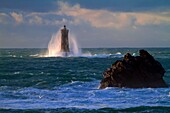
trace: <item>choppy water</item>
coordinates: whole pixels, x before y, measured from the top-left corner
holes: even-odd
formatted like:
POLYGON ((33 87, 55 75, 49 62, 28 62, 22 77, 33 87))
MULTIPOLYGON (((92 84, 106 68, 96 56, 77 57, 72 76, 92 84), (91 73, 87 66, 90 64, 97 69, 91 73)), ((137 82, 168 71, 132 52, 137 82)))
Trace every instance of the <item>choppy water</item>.
MULTIPOLYGON (((83 49, 81 53, 91 53, 87 56, 71 57, 42 57, 42 55, 48 49, 0 49, 0 112, 68 112, 127 112, 170 112, 170 88, 143 88, 139 89, 121 88, 107 88, 103 90, 98 89, 99 84, 102 77, 101 73, 113 63, 117 60, 122 59, 123 55, 129 52, 134 55, 138 55, 139 48, 118 48, 110 49, 105 48, 101 49, 83 49)), ((162 64, 166 71, 164 79, 170 86, 170 48, 149 48, 145 49, 150 53, 162 64)))

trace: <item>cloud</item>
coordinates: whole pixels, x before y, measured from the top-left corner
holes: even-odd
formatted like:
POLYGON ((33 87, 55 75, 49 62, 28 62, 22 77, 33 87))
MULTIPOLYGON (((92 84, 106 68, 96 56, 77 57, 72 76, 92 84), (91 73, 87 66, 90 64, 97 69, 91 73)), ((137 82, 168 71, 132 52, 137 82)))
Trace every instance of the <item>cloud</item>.
POLYGON ((23 22, 23 15, 21 14, 15 13, 17 12, 14 12, 10 13, 11 15, 15 20, 18 24, 23 22))
POLYGON ((93 27, 100 28, 120 28, 130 26, 139 25, 137 26, 149 25, 149 24, 153 25, 157 25, 162 23, 166 23, 170 24, 170 15, 169 17, 170 12, 163 12, 155 13, 149 12, 151 13, 140 12, 134 13, 136 12, 114 12, 106 10, 97 10, 91 9, 81 8, 79 4, 78 4, 71 6, 68 3, 60 2, 58 3, 60 7, 59 14, 62 15, 74 17, 75 20, 77 20, 76 22, 82 23, 80 22, 86 22, 90 23, 93 27))
MULTIPOLYGON (((136 18, 135 23, 137 25, 145 25, 152 24, 156 25, 164 23, 166 23, 170 24, 170 16, 166 15, 168 14, 164 14, 162 13, 166 13, 165 12, 161 13, 137 13, 130 15, 136 18)), ((170 12, 166 12, 169 13, 170 15, 170 12)))
POLYGON ((6 24, 7 22, 8 15, 5 13, 0 13, 0 23, 6 24))
POLYGON ((69 20, 65 18, 57 19, 53 19, 46 17, 38 15, 40 16, 36 15, 33 15, 35 16, 29 16, 31 17, 27 18, 28 22, 28 24, 33 25, 50 25, 48 26, 62 25, 68 23, 72 22, 70 21, 72 20, 67 21, 69 20))
POLYGON ((5 13, 0 13, 0 17, 3 16, 9 16, 5 13))
POLYGON ((29 23, 32 24, 42 24, 43 23, 43 19, 40 17, 36 15, 35 16, 31 16, 33 17, 29 19, 29 23))
POLYGON ((51 26, 58 25, 68 24, 75 25, 82 25, 86 24, 96 28, 106 28, 111 29, 113 28, 118 29, 127 28, 125 27, 137 28, 137 26, 153 25, 166 24, 170 24, 170 12, 121 12, 117 12, 101 9, 92 9, 82 8, 79 4, 71 5, 66 2, 60 2, 62 1, 56 3, 59 7, 59 9, 55 11, 43 12, 27 12, 17 13, 15 12, 9 13, 10 15, 9 17, 8 14, 4 13, 0 13, 0 23, 2 23, 5 21, 4 17, 9 18, 10 18, 10 16, 15 20, 18 25, 22 23, 34 25, 53 25, 51 26))

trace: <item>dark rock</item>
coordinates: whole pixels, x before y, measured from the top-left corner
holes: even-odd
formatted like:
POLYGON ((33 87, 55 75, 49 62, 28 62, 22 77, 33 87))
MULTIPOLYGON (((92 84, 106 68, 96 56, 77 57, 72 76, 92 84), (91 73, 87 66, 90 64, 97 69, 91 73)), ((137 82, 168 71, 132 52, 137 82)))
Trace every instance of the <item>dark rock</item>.
POLYGON ((152 57, 148 52, 144 50, 141 50, 139 51, 140 55, 135 57, 128 53, 124 56, 123 60, 119 60, 115 62, 112 66, 105 71, 103 73, 103 77, 104 77, 100 84, 100 89, 102 89, 108 87, 118 87, 137 88, 153 88, 168 87, 163 78, 165 71, 161 64, 152 57))

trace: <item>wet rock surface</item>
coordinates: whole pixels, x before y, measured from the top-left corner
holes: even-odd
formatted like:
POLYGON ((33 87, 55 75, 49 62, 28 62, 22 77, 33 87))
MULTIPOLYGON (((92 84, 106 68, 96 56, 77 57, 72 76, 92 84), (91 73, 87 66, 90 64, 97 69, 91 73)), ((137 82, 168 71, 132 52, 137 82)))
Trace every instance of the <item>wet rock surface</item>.
POLYGON ((101 81, 100 85, 100 89, 102 89, 108 87, 118 87, 137 88, 155 88, 168 87, 163 78, 165 71, 165 70, 159 62, 154 59, 152 55, 150 55, 147 51, 143 50, 141 50, 139 51, 140 55, 138 56, 132 56, 132 55, 128 53, 124 56, 123 60, 118 60, 109 68, 103 72, 103 77, 104 77, 101 81))

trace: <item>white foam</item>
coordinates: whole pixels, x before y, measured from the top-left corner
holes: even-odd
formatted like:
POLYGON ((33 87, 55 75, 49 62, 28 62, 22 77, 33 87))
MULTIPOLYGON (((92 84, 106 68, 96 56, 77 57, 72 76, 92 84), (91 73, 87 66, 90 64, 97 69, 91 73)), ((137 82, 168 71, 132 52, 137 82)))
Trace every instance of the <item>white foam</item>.
MULTIPOLYGON (((44 56, 49 57, 64 57, 66 53, 60 52, 61 48, 61 34, 59 30, 56 34, 52 35, 52 37, 48 45, 48 51, 46 55, 44 56)), ((69 57, 70 56, 79 56, 83 55, 81 53, 81 49, 80 49, 76 40, 76 38, 73 34, 69 34, 69 45, 70 51, 67 56, 69 57)))
POLYGON ((29 55, 32 57, 36 57, 41 55, 38 54, 34 54, 36 55, 29 55))
POLYGON ((14 72, 14 74, 20 74, 20 72, 14 72))
MULTIPOLYGON (((92 54, 89 52, 85 52, 87 53, 80 53, 82 54, 78 53, 76 54, 72 53, 68 54, 67 58, 68 57, 79 57, 94 58, 120 58, 124 56, 120 53, 110 54, 112 53, 108 54, 104 54, 106 53, 100 54, 101 53, 96 54, 92 54)), ((59 52, 57 55, 49 55, 48 53, 46 54, 40 54, 30 55, 30 57, 65 57, 64 53, 59 52)))

